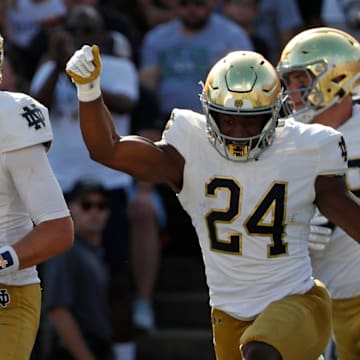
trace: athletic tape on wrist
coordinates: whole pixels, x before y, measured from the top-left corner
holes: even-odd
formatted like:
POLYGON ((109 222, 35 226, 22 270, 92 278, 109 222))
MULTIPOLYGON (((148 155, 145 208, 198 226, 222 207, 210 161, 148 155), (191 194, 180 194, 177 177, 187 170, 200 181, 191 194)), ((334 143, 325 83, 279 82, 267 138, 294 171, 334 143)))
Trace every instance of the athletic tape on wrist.
POLYGON ((79 100, 83 102, 89 102, 94 100, 100 97, 101 95, 100 81, 100 77, 98 77, 98 78, 91 82, 87 84, 77 84, 77 95, 79 100))
POLYGON ((17 254, 13 248, 12 246, 2 246, 4 247, 0 247, 0 275, 1 275, 19 270, 19 259, 17 254))

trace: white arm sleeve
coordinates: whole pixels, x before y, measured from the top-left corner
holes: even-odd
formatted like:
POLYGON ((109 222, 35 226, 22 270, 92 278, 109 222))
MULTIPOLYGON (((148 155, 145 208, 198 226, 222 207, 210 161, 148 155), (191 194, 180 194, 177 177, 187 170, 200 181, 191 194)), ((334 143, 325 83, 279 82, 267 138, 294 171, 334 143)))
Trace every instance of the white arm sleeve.
POLYGON ((49 220, 65 217, 70 214, 62 193, 60 186, 53 172, 47 157, 45 147, 41 144, 36 145, 5 153, 4 158, 5 164, 10 174, 21 199, 30 215, 32 221, 36 224, 49 220))

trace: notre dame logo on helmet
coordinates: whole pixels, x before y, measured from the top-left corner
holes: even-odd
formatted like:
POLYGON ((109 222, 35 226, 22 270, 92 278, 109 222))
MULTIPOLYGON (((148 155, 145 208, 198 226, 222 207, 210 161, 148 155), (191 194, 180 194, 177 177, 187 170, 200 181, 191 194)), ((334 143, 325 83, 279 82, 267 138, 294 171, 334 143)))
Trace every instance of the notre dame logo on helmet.
POLYGON ((0 306, 4 308, 10 303, 10 295, 8 293, 7 289, 0 289, 0 306))
POLYGON ((41 128, 42 127, 46 127, 44 114, 42 112, 35 104, 30 104, 32 105, 23 107, 24 113, 20 114, 27 120, 29 127, 33 127, 37 130, 41 128))

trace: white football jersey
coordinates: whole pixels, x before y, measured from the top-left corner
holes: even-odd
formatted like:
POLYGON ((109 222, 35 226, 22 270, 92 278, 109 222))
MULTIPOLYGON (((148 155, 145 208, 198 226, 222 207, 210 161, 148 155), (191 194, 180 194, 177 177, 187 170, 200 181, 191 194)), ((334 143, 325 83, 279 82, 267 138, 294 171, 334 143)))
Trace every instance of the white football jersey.
MULTIPOLYGON (((13 244, 29 232, 33 228, 33 224, 28 212, 14 184, 14 182, 5 165, 5 154, 10 151, 16 150, 43 143, 49 146, 52 140, 52 133, 47 108, 34 99, 27 95, 19 93, 0 92, 0 200, 0 246, 13 244)), ((10 274, 1 279, 3 283, 10 283, 7 279, 11 279, 11 283, 15 284, 19 285, 33 281, 39 282, 35 266, 27 269, 22 270, 15 274, 10 274)))
MULTIPOLYGON (((325 283, 334 299, 340 299, 349 298, 360 295, 360 245, 341 229, 336 227, 329 244, 324 251, 311 251, 311 257, 314 271, 314 275, 325 283)), ((356 196, 360 197, 360 105, 353 106, 353 116, 338 129, 344 136, 348 152, 348 160, 347 181, 349 188, 356 196)))
POLYGON ((187 110, 175 109, 162 139, 176 148, 185 160, 183 187, 178 197, 183 207, 190 215, 198 236, 204 260, 211 305, 237 318, 245 320, 254 318, 258 314, 270 303, 291 294, 304 293, 313 286, 312 270, 307 248, 307 240, 309 236, 309 223, 314 211, 313 203, 315 196, 314 184, 317 176, 323 174, 344 174, 346 167, 346 149, 340 133, 328 127, 301 124, 290 119, 280 121, 273 144, 261 154, 259 160, 239 163, 227 160, 221 156, 209 142, 206 133, 206 120, 204 116, 187 110))

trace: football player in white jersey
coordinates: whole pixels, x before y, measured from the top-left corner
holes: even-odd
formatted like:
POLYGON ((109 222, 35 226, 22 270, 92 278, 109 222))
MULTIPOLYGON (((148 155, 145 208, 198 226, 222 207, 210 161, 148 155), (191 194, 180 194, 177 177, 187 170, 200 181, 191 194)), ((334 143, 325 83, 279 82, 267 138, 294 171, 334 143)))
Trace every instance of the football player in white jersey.
MULTIPOLYGON (((284 82, 294 112, 293 117, 300 121, 327 125, 342 132, 347 145, 348 155, 348 169, 346 175, 346 180, 349 188, 356 196, 360 196, 360 106, 353 101, 351 91, 360 84, 360 45, 358 41, 348 34, 337 29, 320 27, 302 32, 295 36, 284 48, 278 66, 278 70, 284 82)), ((315 277, 323 281, 329 290, 333 301, 333 323, 336 346, 339 359, 348 360, 356 360, 360 358, 360 248, 356 242, 340 228, 333 225, 321 214, 317 213, 312 220, 309 248, 315 277)))
POLYGON ((305 360, 316 360, 324 349, 331 335, 331 300, 324 285, 312 277, 312 270, 307 248, 311 220, 316 204, 326 216, 360 242, 360 203, 347 189, 344 176, 346 169, 346 146, 341 134, 333 128, 278 119, 283 99, 279 77, 274 67, 260 54, 249 51, 235 51, 220 59, 211 69, 204 84, 201 98, 204 114, 182 109, 174 109, 160 141, 155 143, 137 136, 121 136, 115 132, 112 120, 101 96, 100 83, 101 61, 98 47, 86 45, 75 52, 67 64, 67 72, 77 86, 80 112, 80 123, 85 143, 93 159, 107 166, 126 172, 144 181, 166 183, 176 192, 183 207, 190 214, 202 249, 210 300, 214 343, 217 360, 305 360))
MULTIPOLYGON (((47 108, 26 94, 1 91, 0 96, 0 356, 1 360, 29 360, 39 326, 41 303, 40 281, 36 268, 37 264, 69 248, 73 240, 73 227, 69 212, 58 183, 50 167, 46 153, 52 141, 52 135, 47 108)), ((0 35, 0 70, 2 63, 4 50, 2 37, 0 35)))

